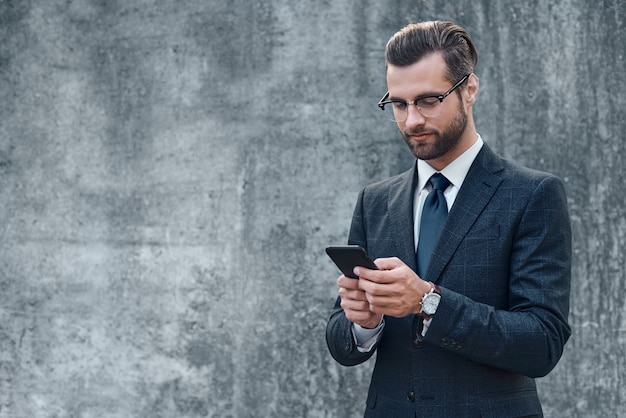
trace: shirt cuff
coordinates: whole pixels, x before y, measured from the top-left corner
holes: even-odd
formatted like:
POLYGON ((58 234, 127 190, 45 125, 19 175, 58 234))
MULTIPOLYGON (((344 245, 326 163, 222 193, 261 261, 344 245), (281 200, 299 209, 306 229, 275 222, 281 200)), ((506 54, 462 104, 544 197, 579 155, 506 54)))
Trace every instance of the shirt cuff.
POLYGON ((378 340, 381 334, 384 327, 384 316, 376 328, 370 329, 364 328, 357 324, 353 323, 352 330, 353 336, 355 341, 357 345, 357 350, 364 353, 372 350, 372 348, 378 340))
POLYGON ((425 337, 429 327, 432 321, 432 317, 428 319, 424 319, 422 325, 422 329, 421 333, 422 337, 425 337))

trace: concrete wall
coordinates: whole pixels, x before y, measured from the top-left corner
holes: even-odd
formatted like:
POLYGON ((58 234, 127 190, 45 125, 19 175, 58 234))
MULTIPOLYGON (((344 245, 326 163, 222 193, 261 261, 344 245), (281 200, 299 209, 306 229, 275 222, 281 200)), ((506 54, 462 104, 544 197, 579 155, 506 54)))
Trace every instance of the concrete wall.
POLYGON ((626 206, 624 56, 626 52, 626 4, 623 0, 499 1, 354 1, 0 0, 0 418, 77 417, 360 417, 372 364, 347 369, 336 365, 327 353, 322 332, 334 298, 337 272, 322 250, 329 243, 344 243, 359 187, 407 169, 412 160, 392 123, 387 123, 375 104, 385 90, 382 51, 389 36, 408 21, 450 18, 467 27, 479 47, 481 91, 475 110, 479 132, 497 152, 527 165, 556 173, 567 182, 575 248, 571 322, 574 334, 554 372, 538 382, 547 417, 602 417, 626 415, 626 328, 625 279, 626 206))

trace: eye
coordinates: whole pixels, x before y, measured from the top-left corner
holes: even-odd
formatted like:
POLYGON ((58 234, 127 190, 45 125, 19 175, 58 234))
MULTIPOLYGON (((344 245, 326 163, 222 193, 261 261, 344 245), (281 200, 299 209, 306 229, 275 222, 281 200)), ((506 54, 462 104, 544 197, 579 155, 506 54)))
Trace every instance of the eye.
POLYGON ((397 110, 405 110, 407 107, 407 103, 403 101, 391 101, 391 103, 394 109, 397 110))
POLYGON ((422 98, 416 101, 416 105, 422 108, 431 108, 436 106, 440 104, 441 102, 438 97, 434 96, 432 97, 428 97, 422 98))

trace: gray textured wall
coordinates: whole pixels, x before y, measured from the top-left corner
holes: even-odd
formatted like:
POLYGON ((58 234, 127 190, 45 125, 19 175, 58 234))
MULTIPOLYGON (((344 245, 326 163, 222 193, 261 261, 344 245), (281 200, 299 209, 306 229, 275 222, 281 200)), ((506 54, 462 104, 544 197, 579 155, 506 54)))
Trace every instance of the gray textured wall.
POLYGON ((476 109, 478 131, 497 152, 533 167, 553 172, 565 179, 569 194, 575 253, 571 320, 574 334, 554 372, 538 382, 548 417, 626 417, 625 190, 625 96, 626 4, 623 0, 501 1, 381 1, 55 0, 0 0, 0 418, 67 417, 357 417, 361 415, 371 365, 342 369, 328 356, 322 332, 334 297, 337 272, 322 252, 325 244, 345 242, 355 198, 361 186, 407 169, 412 160, 393 124, 386 122, 374 104, 385 90, 382 54, 386 39, 406 22, 437 18, 452 19, 467 27, 479 47, 481 91, 476 109))

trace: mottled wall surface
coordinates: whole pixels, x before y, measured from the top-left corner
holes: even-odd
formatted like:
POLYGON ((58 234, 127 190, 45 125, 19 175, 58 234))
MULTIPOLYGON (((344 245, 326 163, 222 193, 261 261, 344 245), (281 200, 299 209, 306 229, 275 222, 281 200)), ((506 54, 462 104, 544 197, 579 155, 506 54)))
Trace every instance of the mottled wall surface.
POLYGON ((64 417, 359 417, 362 413, 371 364, 345 369, 331 361, 322 335, 334 297, 337 272, 322 252, 326 244, 345 242, 357 193, 363 185, 405 170, 412 160, 393 124, 387 122, 374 104, 385 91, 382 51, 389 36, 408 21, 438 18, 455 20, 469 29, 479 47, 481 92, 475 109, 478 131, 495 150, 526 165, 556 173, 566 181, 574 231, 574 268, 571 321, 574 332, 561 362, 552 373, 538 382, 547 417, 626 417, 626 283, 626 208, 624 56, 626 52, 626 1, 584 1, 337 1, 0 0, 0 418, 64 417))

